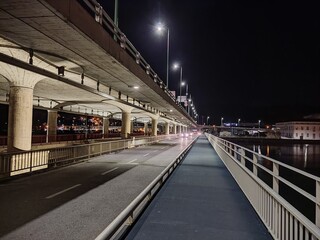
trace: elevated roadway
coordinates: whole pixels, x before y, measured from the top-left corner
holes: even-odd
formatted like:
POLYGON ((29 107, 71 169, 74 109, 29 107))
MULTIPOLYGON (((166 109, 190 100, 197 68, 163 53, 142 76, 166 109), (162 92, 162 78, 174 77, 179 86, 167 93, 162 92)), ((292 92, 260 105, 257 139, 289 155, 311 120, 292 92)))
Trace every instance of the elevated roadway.
MULTIPOLYGON (((157 135, 157 123, 163 123, 166 129, 165 134, 180 132, 196 126, 194 116, 190 116, 170 92, 162 81, 122 32, 114 24, 107 14, 96 1, 72 0, 65 1, 45 0, 12 0, 14 1, 0 1, 0 102, 9 104, 8 135, 8 151, 25 150, 30 150, 31 142, 32 109, 35 107, 48 110, 48 135, 56 135, 56 126, 57 112, 62 111, 99 116, 105 118, 116 117, 122 119, 122 137, 126 138, 131 131, 131 121, 135 118, 139 118, 144 123, 148 122, 152 123, 152 134, 157 135)), ((108 130, 108 122, 104 121, 104 131, 108 130)))

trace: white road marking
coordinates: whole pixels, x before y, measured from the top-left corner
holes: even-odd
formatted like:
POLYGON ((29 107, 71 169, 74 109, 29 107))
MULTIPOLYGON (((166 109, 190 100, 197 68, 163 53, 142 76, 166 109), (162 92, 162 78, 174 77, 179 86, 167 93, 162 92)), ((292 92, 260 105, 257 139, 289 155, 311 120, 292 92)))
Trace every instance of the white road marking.
POLYGON ((118 163, 118 165, 139 165, 139 163, 138 163, 132 162, 134 163, 118 163))
POLYGON ((105 175, 111 172, 116 170, 117 169, 119 168, 117 167, 114 168, 109 170, 105 172, 101 173, 101 175, 105 175))
POLYGON ((46 197, 46 199, 50 199, 56 196, 66 192, 75 188, 81 186, 81 184, 77 184, 73 186, 63 190, 51 195, 46 197))
POLYGON ((127 163, 131 163, 139 159, 134 159, 130 161, 127 163))
POLYGON ((166 148, 167 147, 162 147, 161 150, 166 148))
POLYGON ((146 153, 148 154, 143 155, 144 157, 149 155, 151 153, 146 153))

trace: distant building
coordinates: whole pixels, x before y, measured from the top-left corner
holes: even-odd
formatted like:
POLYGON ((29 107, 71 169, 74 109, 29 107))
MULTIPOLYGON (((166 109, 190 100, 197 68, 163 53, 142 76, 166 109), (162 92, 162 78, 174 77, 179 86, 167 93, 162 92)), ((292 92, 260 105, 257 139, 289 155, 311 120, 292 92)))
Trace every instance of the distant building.
POLYGON ((295 139, 319 140, 320 140, 320 122, 314 122, 316 121, 311 122, 303 121, 293 121, 291 122, 284 122, 276 123, 276 128, 280 129, 281 137, 295 139))

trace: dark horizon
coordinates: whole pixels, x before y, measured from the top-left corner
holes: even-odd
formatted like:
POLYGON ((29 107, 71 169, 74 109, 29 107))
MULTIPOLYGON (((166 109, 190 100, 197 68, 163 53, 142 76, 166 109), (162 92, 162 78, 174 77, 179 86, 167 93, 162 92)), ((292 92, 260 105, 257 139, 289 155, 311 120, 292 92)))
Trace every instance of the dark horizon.
MULTIPOLYGON (((217 125, 222 117, 235 122, 238 118, 245 119, 249 122, 261 120, 270 123, 299 120, 308 115, 320 113, 319 49, 320 49, 318 2, 314 1, 307 1, 303 3, 279 1, 248 1, 240 2, 235 0, 223 1, 204 0, 200 2, 159 0, 158 1, 142 0, 133 2, 128 0, 119 0, 119 27, 162 79, 166 81, 166 36, 156 36, 154 29, 155 24, 160 20, 170 28, 170 62, 179 61, 183 64, 184 78, 189 83, 189 92, 193 97, 200 121, 202 116, 210 116, 217 125)), ((179 90, 179 73, 170 71, 169 86, 171 90, 179 90)), ((114 6, 114 1, 99 0, 109 15, 113 18, 114 6)))

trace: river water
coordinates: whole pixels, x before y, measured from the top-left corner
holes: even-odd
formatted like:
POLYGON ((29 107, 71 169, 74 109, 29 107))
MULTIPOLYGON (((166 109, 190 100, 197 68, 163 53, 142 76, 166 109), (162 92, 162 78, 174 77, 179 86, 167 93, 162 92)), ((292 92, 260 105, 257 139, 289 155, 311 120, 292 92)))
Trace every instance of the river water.
MULTIPOLYGON (((251 145, 240 143, 239 144, 254 151, 304 171, 320 177, 320 144, 296 144, 274 145, 251 145)), ((315 216, 315 204, 305 197, 289 188, 284 184, 280 183, 279 190, 280 195, 286 199, 290 203, 312 221, 314 222, 315 216)), ((295 184, 304 190, 315 196, 315 181, 302 176, 293 172, 280 167, 280 175, 291 182, 295 184)), ((264 171, 260 170, 257 175, 272 188, 272 177, 264 171)), ((272 170, 272 164, 266 160, 262 160, 261 164, 271 170, 272 170)))

